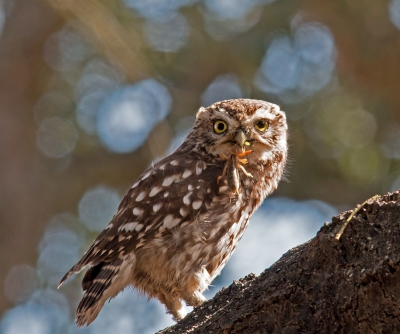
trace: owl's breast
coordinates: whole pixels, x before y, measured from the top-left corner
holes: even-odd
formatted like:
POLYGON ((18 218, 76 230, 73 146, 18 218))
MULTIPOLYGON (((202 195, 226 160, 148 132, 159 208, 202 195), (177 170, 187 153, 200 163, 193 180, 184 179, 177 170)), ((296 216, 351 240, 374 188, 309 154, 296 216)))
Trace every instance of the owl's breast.
POLYGON ((203 262, 212 279, 218 275, 233 253, 244 232, 247 227, 250 218, 258 205, 258 201, 254 201, 246 192, 251 192, 251 187, 241 187, 237 194, 232 194, 229 188, 223 192, 220 192, 218 196, 214 197, 214 203, 220 203, 209 208, 209 214, 204 231, 206 237, 204 248, 206 250, 203 254, 203 262))
POLYGON ((163 207, 168 208, 168 215, 176 217, 185 214, 185 216, 179 224, 172 228, 164 229, 155 238, 149 239, 143 247, 136 252, 138 272, 145 272, 156 281, 167 282, 172 276, 176 282, 183 281, 201 268, 206 268, 211 280, 218 275, 233 253, 247 226, 251 216, 260 203, 258 184, 254 178, 245 175, 239 170, 239 185, 237 191, 233 193, 228 183, 228 175, 218 178, 223 172, 221 167, 207 166, 203 173, 206 177, 202 179, 191 180, 187 178, 177 183, 172 183, 168 190, 170 195, 164 200, 163 207), (174 187, 178 187, 182 196, 171 197, 174 192, 174 187))

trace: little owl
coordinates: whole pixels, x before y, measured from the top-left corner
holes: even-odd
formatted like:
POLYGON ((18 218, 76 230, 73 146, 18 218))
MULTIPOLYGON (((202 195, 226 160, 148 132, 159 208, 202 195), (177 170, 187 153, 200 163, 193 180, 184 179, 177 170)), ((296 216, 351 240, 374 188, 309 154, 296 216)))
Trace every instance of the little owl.
POLYGON ((182 301, 191 306, 197 306, 206 301, 202 293, 221 271, 234 251, 248 224, 250 217, 263 201, 277 186, 283 174, 287 155, 287 127, 285 115, 277 105, 260 100, 236 99, 218 102, 197 112, 195 124, 183 143, 174 153, 160 161, 143 173, 125 196, 112 220, 94 241, 90 248, 62 279, 60 285, 71 275, 79 272, 87 266, 91 266, 82 279, 82 287, 85 292, 76 312, 77 326, 89 325, 97 316, 106 300, 113 298, 128 285, 149 296, 159 299, 176 320, 182 319, 186 314, 182 301))

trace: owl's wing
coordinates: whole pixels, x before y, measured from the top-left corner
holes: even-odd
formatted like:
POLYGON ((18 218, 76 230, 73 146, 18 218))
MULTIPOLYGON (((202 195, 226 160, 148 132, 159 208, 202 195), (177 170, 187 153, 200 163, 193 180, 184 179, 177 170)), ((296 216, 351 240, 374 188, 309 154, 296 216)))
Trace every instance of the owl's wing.
MULTIPOLYGON (((106 228, 102 231, 82 258, 61 280, 60 285, 71 275, 79 272, 88 265, 92 266, 95 271, 97 264, 114 262, 142 246, 150 239, 156 238, 160 234, 167 233, 171 229, 192 222, 195 216, 203 214, 219 189, 217 181, 217 177, 222 173, 222 166, 207 164, 194 155, 178 155, 174 154, 157 163, 154 167, 149 168, 138 180, 129 191, 119 206, 118 211, 106 228)), ((85 278, 90 279, 91 272, 87 272, 82 285, 85 290, 85 278)))

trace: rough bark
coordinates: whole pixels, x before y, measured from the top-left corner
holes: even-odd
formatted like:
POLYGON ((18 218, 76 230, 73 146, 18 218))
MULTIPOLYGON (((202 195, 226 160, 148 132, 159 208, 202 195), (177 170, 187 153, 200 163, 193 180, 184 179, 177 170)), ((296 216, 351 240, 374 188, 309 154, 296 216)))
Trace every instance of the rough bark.
POLYGON ((338 243, 333 242, 333 238, 352 211, 345 212, 333 218, 331 223, 326 223, 312 240, 289 251, 278 261, 259 276, 251 274, 237 281, 227 288, 222 289, 216 296, 199 307, 177 324, 158 333, 294 333, 400 333, 400 193, 396 192, 367 203, 350 222, 338 243))

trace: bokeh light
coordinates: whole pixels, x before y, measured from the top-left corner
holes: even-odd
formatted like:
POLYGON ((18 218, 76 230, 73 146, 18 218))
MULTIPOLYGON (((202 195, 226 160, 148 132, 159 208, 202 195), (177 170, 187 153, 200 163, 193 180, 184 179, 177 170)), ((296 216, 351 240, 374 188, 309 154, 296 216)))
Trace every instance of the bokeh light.
POLYGON ((70 214, 61 214, 53 217, 50 221, 39 243, 39 255, 37 265, 38 274, 42 281, 43 282, 52 287, 57 286, 61 278, 65 273, 68 270, 79 260, 80 252, 83 239, 77 232, 71 229, 71 221, 74 223, 76 219, 70 214))
POLYGON ((229 41, 239 34, 245 32, 258 23, 261 13, 258 8, 261 1, 254 0, 244 1, 240 1, 240 5, 238 1, 231 1, 220 0, 216 1, 205 1, 206 10, 203 11, 204 27, 205 31, 216 41, 229 41))
POLYGON ((89 47, 84 39, 74 31, 71 24, 67 24, 64 28, 50 37, 46 45, 45 52, 45 58, 50 67, 58 71, 66 71, 74 69, 75 66, 81 63, 89 57, 94 51, 89 47))
POLYGON ((193 125, 195 122, 195 117, 193 116, 191 117, 186 117, 179 121, 176 127, 175 131, 175 135, 173 139, 170 144, 169 148, 167 152, 169 154, 173 153, 184 141, 193 125))
POLYGON ((388 125, 384 132, 383 139, 381 144, 381 148, 383 153, 387 158, 399 160, 400 158, 400 124, 396 123, 393 123, 388 125))
POLYGON ((304 122, 306 133, 309 139, 311 148, 319 155, 332 158, 337 157, 346 150, 351 148, 356 149, 360 149, 369 145, 375 138, 377 130, 377 124, 374 115, 363 109, 359 100, 349 95, 343 94, 339 94, 333 97, 324 99, 323 103, 315 106, 313 111, 304 122))
POLYGON ((400 174, 399 172, 399 176, 395 179, 390 188, 390 191, 394 192, 395 191, 399 190, 400 188, 400 174))
POLYGON ((55 91, 49 91, 42 95, 35 105, 34 109, 35 121, 39 124, 43 121, 49 118, 56 116, 64 117, 68 117, 71 110, 73 110, 74 102, 71 98, 59 92, 55 91))
POLYGON ((75 149, 78 138, 78 132, 74 124, 71 120, 56 116, 54 117, 44 119, 41 123, 37 133, 37 144, 43 153, 49 157, 56 158, 60 158, 65 156, 75 149))
POLYGON ((392 0, 388 3, 389 17, 390 19, 393 24, 399 29, 400 29, 400 0, 392 0))
POLYGON ((76 110, 76 119, 80 127, 88 134, 93 135, 97 133, 97 115, 99 107, 105 97, 105 94, 101 92, 95 92, 83 96, 78 103, 76 110))
POLYGON ((51 321, 44 312, 40 309, 36 309, 26 305, 22 305, 8 311, 4 316, 2 321, 0 325, 0 332, 3 334, 22 334, 26 333, 37 334, 50 334, 54 333, 52 328, 51 321))
POLYGON ((104 146, 110 150, 119 153, 127 153, 133 151, 142 145, 146 140, 152 129, 161 121, 165 118, 170 110, 172 101, 169 93, 165 86, 153 79, 147 79, 136 84, 119 88, 107 97, 100 106, 97 121, 98 134, 104 146))
POLYGON ((129 8, 131 8, 138 12, 140 15, 148 19, 152 19, 157 20, 168 18, 175 15, 176 11, 182 7, 189 6, 195 3, 198 0, 170 0, 166 1, 162 0, 151 0, 147 1, 137 0, 124 0, 125 5, 129 8))
POLYGON ((77 102, 76 111, 76 119, 80 127, 87 133, 93 135, 97 133, 97 117, 100 105, 106 97, 106 96, 119 87, 123 79, 120 73, 102 60, 98 58, 94 58, 85 66, 75 88, 75 98, 77 102))
POLYGON ((95 57, 90 60, 82 69, 81 75, 77 81, 74 89, 75 97, 78 100, 87 95, 94 93, 101 93, 105 94, 109 93, 117 88, 122 82, 124 78, 117 70, 105 62, 103 59, 95 57))
POLYGON ((69 317, 69 308, 68 301, 62 293, 49 289, 45 289, 43 290, 37 290, 27 302, 16 307, 8 311, 4 316, 0 324, 0 333, 5 334, 23 334, 27 333, 32 334, 49 334, 60 333, 61 329, 67 324, 69 317))
POLYGON ((189 25, 185 17, 175 12, 174 14, 166 18, 155 20, 149 20, 144 23, 144 33, 148 43, 154 50, 164 52, 175 52, 177 51, 187 44, 189 33, 189 25))
POLYGON ((9 300, 15 304, 23 302, 27 300, 40 285, 40 281, 37 275, 36 269, 29 265, 25 264, 20 264, 22 265, 17 265, 11 268, 6 277, 4 283, 4 288, 5 294, 9 300))
MULTIPOLYGON (((6 18, 6 14, 4 2, 3 0, 1 3, 0 1, 0 36, 2 33, 2 31, 5 24, 6 18)), ((9 0, 8 2, 10 2, 9 0)))
POLYGON ((328 27, 316 22, 300 23, 295 29, 292 35, 280 34, 271 41, 264 57, 260 68, 255 78, 255 85, 261 90, 267 93, 275 94, 283 101, 287 103, 294 103, 299 102, 311 96, 326 86, 331 80, 335 66, 336 56, 336 49, 332 35, 328 27))
POLYGON ((170 315, 166 314, 164 306, 154 299, 149 301, 144 297, 128 288, 124 292, 120 294, 109 303, 106 303, 97 320, 90 327, 91 333, 109 333, 111 332, 116 334, 135 333, 151 334, 161 329, 174 324, 170 315))
POLYGON ((208 86, 204 92, 201 97, 201 102, 202 106, 206 107, 216 102, 229 99, 242 98, 243 94, 241 89, 239 85, 239 79, 233 74, 228 74, 224 75, 221 75, 214 79, 212 83, 208 86))
POLYGON ((79 218, 88 229, 92 231, 102 231, 116 212, 121 199, 117 192, 111 188, 103 186, 99 186, 87 190, 80 201, 78 206, 79 218))
POLYGON ((370 145, 361 149, 355 150, 348 150, 339 156, 338 162, 344 176, 348 178, 352 182, 359 184, 369 184, 372 182, 380 181, 382 177, 386 175, 389 167, 387 160, 384 159, 378 146, 374 145, 370 145))
POLYGON ((251 11, 257 6, 261 4, 270 3, 274 1, 274 0, 265 1, 265 0, 219 0, 205 0, 204 2, 205 6, 209 12, 217 16, 221 19, 231 19, 233 20, 240 19, 251 11))

